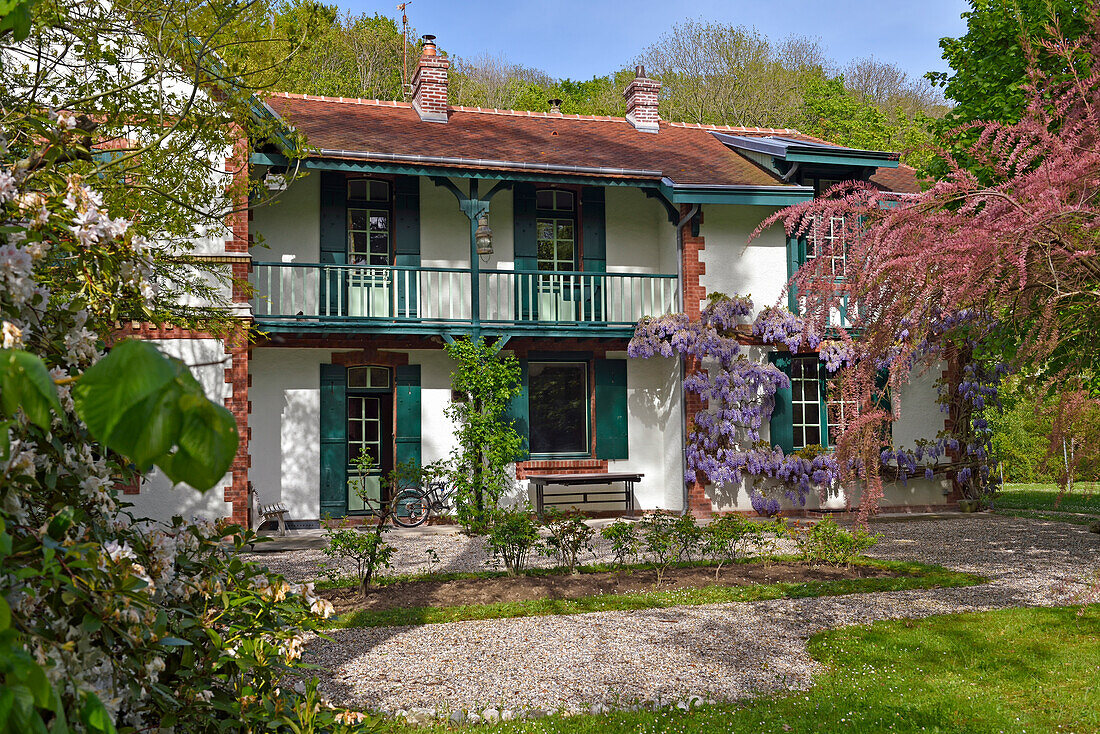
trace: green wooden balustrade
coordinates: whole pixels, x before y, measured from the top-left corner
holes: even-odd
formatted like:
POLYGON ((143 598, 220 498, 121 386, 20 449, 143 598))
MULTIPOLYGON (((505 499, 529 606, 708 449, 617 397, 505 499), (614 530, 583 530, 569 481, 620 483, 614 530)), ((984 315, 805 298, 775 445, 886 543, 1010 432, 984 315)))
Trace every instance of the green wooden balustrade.
POLYGON ((561 325, 630 327, 644 316, 660 316, 676 309, 676 276, 663 274, 508 270, 480 270, 478 304, 473 301, 472 272, 468 269, 421 266, 375 266, 307 263, 254 262, 251 282, 254 288, 253 313, 259 323, 293 324, 306 328, 334 323, 449 325, 465 325, 475 320, 475 306, 482 325, 561 325))

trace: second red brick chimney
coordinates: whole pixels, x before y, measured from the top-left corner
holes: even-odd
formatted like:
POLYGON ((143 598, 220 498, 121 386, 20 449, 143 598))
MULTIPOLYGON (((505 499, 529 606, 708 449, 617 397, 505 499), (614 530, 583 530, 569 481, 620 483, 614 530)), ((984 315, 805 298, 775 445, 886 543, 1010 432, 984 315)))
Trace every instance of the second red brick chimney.
POLYGON ((423 49, 412 81, 413 93, 412 105, 422 121, 446 123, 448 106, 448 71, 450 63, 448 58, 438 55, 434 36, 426 34, 423 38, 423 49))
POLYGON ((636 68, 636 76, 628 86, 624 93, 627 105, 626 118, 636 129, 645 132, 657 133, 659 129, 658 96, 661 86, 660 82, 645 77, 645 68, 639 64, 636 68))

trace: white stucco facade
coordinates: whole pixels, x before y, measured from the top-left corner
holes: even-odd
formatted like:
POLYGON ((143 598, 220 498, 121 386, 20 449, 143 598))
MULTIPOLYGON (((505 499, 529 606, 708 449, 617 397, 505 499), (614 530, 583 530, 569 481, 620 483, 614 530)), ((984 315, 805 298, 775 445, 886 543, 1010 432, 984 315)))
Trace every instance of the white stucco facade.
MULTIPOLYGON (((232 509, 225 501, 225 487, 230 481, 229 474, 212 489, 201 492, 185 484, 174 485, 160 470, 155 468, 139 483, 139 493, 121 495, 121 499, 134 505, 130 511, 137 517, 147 517, 166 521, 174 515, 182 515, 185 519, 200 518, 213 519, 230 516, 232 509)), ((164 354, 180 359, 188 365, 209 399, 221 405, 231 395, 232 389, 225 381, 225 370, 228 364, 224 346, 221 341, 214 339, 173 339, 152 341, 164 354)))

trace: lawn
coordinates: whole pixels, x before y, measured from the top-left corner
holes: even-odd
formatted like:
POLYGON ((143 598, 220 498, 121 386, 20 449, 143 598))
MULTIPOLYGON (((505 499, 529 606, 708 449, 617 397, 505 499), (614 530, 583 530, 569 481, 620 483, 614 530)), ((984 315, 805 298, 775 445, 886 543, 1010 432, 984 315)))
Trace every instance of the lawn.
MULTIPOLYGON (((986 579, 976 575, 952 571, 939 566, 910 562, 862 559, 852 564, 853 569, 863 568, 888 574, 877 577, 759 583, 732 586, 709 584, 697 587, 640 589, 629 593, 601 593, 572 598, 547 597, 503 602, 444 606, 420 606, 379 609, 359 609, 342 614, 326 623, 329 628, 414 625, 501 618, 578 614, 593 612, 665 608, 677 606, 756 601, 780 598, 798 598, 900 590, 904 589, 957 587, 983 583, 986 579)), ((392 593, 393 584, 427 581, 430 577, 405 577, 401 580, 383 579, 384 587, 374 593, 392 593)), ((448 574, 449 579, 499 578, 501 574, 485 572, 476 574, 448 574)), ((531 576, 564 575, 564 569, 532 569, 531 576)), ((757 561, 729 564, 730 567, 764 565, 757 561)), ((606 567, 585 567, 589 573, 602 572, 606 567)), ((676 564, 681 567, 706 567, 707 564, 676 564)), ((634 567, 636 573, 645 567, 634 567)))
MULTIPOLYGON (((479 727, 479 731, 576 733, 631 732, 941 732, 945 733, 1026 732, 1099 732, 1100 724, 1100 605, 1093 605, 1078 616, 1079 607, 1012 609, 883 622, 823 632, 810 638, 809 652, 828 667, 810 691, 757 699, 745 705, 710 706, 696 711, 622 712, 601 716, 557 717, 479 727)), ((383 725, 383 731, 405 731, 409 728, 392 721, 383 725)))
POLYGON ((1041 511, 1051 511, 1092 514, 1100 516, 1100 483, 1076 483, 1073 492, 1060 495, 1059 486, 1052 484, 1006 484, 994 499, 995 509, 1041 511))

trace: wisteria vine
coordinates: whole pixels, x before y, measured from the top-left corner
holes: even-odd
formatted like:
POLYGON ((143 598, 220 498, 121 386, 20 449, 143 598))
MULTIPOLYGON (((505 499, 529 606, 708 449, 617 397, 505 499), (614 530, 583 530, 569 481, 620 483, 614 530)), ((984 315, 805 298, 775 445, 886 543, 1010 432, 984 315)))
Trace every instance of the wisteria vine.
MULTIPOLYGON (((837 491, 842 473, 835 455, 820 446, 807 446, 790 454, 760 438, 760 429, 772 416, 777 390, 791 388, 790 378, 774 365, 749 358, 741 341, 749 332, 766 344, 784 345, 791 352, 816 353, 830 375, 855 364, 856 351, 850 337, 822 339, 805 320, 781 307, 766 307, 749 323, 754 308, 750 297, 712 294, 697 321, 682 313, 641 319, 627 349, 631 358, 681 357, 703 361, 705 369, 689 371, 683 382, 684 393, 697 395, 705 406, 692 415, 687 437, 685 483, 701 479, 720 486, 737 485, 749 477, 749 501, 760 515, 774 515, 780 511, 780 495, 803 507, 811 490, 826 495, 837 491)), ((961 382, 940 381, 941 405, 957 410, 956 431, 918 442, 914 449, 884 447, 881 454, 882 468, 895 474, 902 483, 918 475, 929 479, 950 466, 963 486, 975 488, 988 485, 990 476, 990 430, 983 411, 996 404, 996 386, 1004 372, 1003 366, 985 367, 979 361, 968 361, 961 382)), ((924 340, 918 350, 928 355, 940 350, 957 326, 974 321, 972 313, 945 317, 934 341, 924 340)), ((857 459, 844 468, 857 477, 862 472, 857 459)), ((909 337, 902 326, 897 337, 902 343, 909 337)), ((884 359, 882 367, 892 366, 884 359)))

